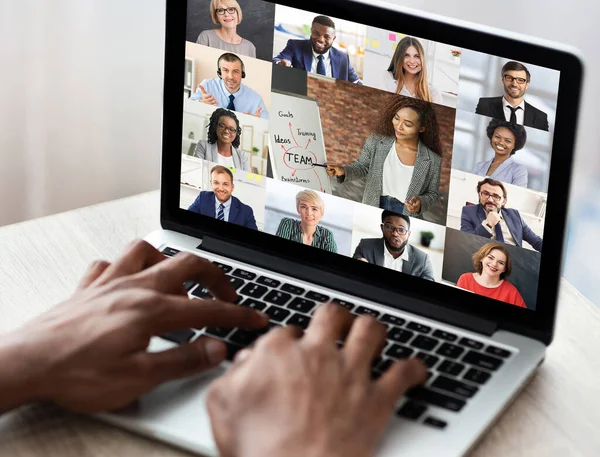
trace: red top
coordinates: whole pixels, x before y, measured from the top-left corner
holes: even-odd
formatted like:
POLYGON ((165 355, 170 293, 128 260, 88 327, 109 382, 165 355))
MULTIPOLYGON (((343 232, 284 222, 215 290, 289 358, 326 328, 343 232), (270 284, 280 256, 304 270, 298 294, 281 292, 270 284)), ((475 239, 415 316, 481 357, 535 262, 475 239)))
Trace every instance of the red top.
POLYGON ((506 280, 504 280, 500 286, 493 288, 484 287, 476 281, 472 273, 465 273, 458 278, 457 286, 483 296, 509 303, 517 306, 526 308, 527 307, 517 288, 506 280))

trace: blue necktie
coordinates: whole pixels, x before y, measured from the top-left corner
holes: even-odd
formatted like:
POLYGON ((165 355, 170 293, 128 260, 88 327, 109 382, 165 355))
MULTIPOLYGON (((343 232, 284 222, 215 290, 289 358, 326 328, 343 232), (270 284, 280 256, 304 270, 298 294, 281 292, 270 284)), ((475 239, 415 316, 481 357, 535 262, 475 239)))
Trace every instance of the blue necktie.
POLYGON ((326 75, 326 70, 325 68, 323 55, 318 55, 317 72, 317 74, 324 75, 326 75))
POLYGON ((225 221, 224 220, 224 206, 225 205, 221 204, 219 206, 218 216, 217 214, 217 220, 225 221))
POLYGON ((231 94, 229 97, 229 103, 226 108, 229 110, 235 111, 234 99, 235 99, 234 95, 231 94))
POLYGON ((496 241, 497 241, 501 243, 504 243, 504 240, 501 227, 501 225, 499 222, 495 225, 495 229, 496 241))

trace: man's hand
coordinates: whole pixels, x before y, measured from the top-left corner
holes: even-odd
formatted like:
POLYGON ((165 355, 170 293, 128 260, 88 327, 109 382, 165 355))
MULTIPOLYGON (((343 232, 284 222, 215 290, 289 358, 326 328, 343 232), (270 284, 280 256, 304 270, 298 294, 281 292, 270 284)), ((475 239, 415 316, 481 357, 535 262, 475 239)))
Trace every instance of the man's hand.
POLYGON ((205 88, 200 84, 199 83, 198 88, 199 89, 200 89, 202 96, 202 98, 198 101, 211 105, 218 106, 218 103, 214 96, 206 92, 205 88))
POLYGON ((255 113, 253 113, 247 112, 243 114, 246 114, 251 115, 256 117, 260 117, 262 109, 262 107, 258 107, 255 113))
POLYGON ((408 199, 405 203, 409 212, 414 213, 419 213, 421 210, 421 201, 419 197, 417 196, 413 196, 412 198, 408 199))
POLYGON ((73 296, 27 324, 24 328, 3 336, 0 351, 4 374, 0 378, 0 411, 32 400, 48 400, 73 411, 88 412, 121 408, 162 382, 191 375, 216 366, 226 357, 225 344, 207 337, 163 352, 149 353, 146 349, 152 336, 188 327, 201 328, 205 326, 259 328, 268 324, 268 316, 250 309, 226 303, 235 299, 236 295, 221 270, 206 260, 184 252, 168 260, 147 242, 139 241, 131 245, 124 255, 112 264, 102 261, 92 264, 73 296), (208 288, 216 299, 210 301, 190 300, 183 286, 186 280, 198 281, 208 288))
POLYGON ((332 165, 333 164, 326 164, 326 174, 331 177, 336 176, 344 176, 345 172, 344 167, 332 165))
POLYGON ((277 62, 278 65, 280 65, 288 67, 292 67, 292 63, 289 60, 283 59, 277 62))
POLYGON ((495 211, 490 211, 487 215, 486 220, 486 224, 491 227, 493 228, 497 224, 500 222, 501 218, 499 213, 495 211))
POLYGON ((225 457, 285 456, 290 457, 344 456, 363 457, 372 456, 379 440, 400 396, 408 389, 426 380, 426 370, 423 364, 415 359, 394 362, 377 381, 372 381, 370 374, 372 360, 378 355, 385 341, 386 331, 383 325, 370 316, 360 316, 352 323, 353 316, 339 305, 325 304, 317 310, 304 336, 298 328, 290 326, 272 331, 257 341, 255 348, 239 351, 232 369, 214 382, 208 394, 207 401, 215 439, 221 455, 225 457), (348 334, 343 350, 337 349, 336 340, 342 340, 348 334))

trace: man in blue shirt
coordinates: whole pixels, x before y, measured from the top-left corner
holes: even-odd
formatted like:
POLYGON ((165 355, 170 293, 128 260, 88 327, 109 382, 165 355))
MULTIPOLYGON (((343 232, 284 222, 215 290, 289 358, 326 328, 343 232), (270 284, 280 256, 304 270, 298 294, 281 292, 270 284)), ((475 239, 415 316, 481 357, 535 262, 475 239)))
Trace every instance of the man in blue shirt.
POLYGON ((261 96, 258 93, 242 83, 242 79, 246 76, 243 62, 237 55, 230 53, 224 53, 219 58, 218 63, 217 78, 204 79, 198 86, 197 91, 189 98, 208 104, 231 110, 241 112, 265 119, 269 119, 269 115, 261 96))

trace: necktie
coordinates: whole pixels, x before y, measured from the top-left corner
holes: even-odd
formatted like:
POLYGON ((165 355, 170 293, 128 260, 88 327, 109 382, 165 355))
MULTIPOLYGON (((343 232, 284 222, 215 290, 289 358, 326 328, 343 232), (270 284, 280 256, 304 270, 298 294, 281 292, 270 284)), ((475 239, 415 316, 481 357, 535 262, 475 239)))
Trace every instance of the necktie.
POLYGON ((515 124, 517 124, 516 113, 517 110, 521 109, 521 107, 516 107, 514 108, 510 106, 508 106, 508 107, 511 112, 509 122, 515 124))
POLYGON ((497 241, 503 244, 504 240, 500 223, 497 223, 494 228, 495 228, 496 241, 497 241))
POLYGON ((323 55, 318 55, 317 72, 317 74, 324 75, 326 75, 326 71, 325 68, 323 55))
POLYGON ((217 214, 217 220, 225 221, 224 220, 224 206, 225 205, 221 204, 219 206, 218 216, 217 214))
POLYGON ((233 111, 235 110, 234 100, 235 98, 233 94, 232 93, 229 97, 229 103, 226 108, 233 111))

